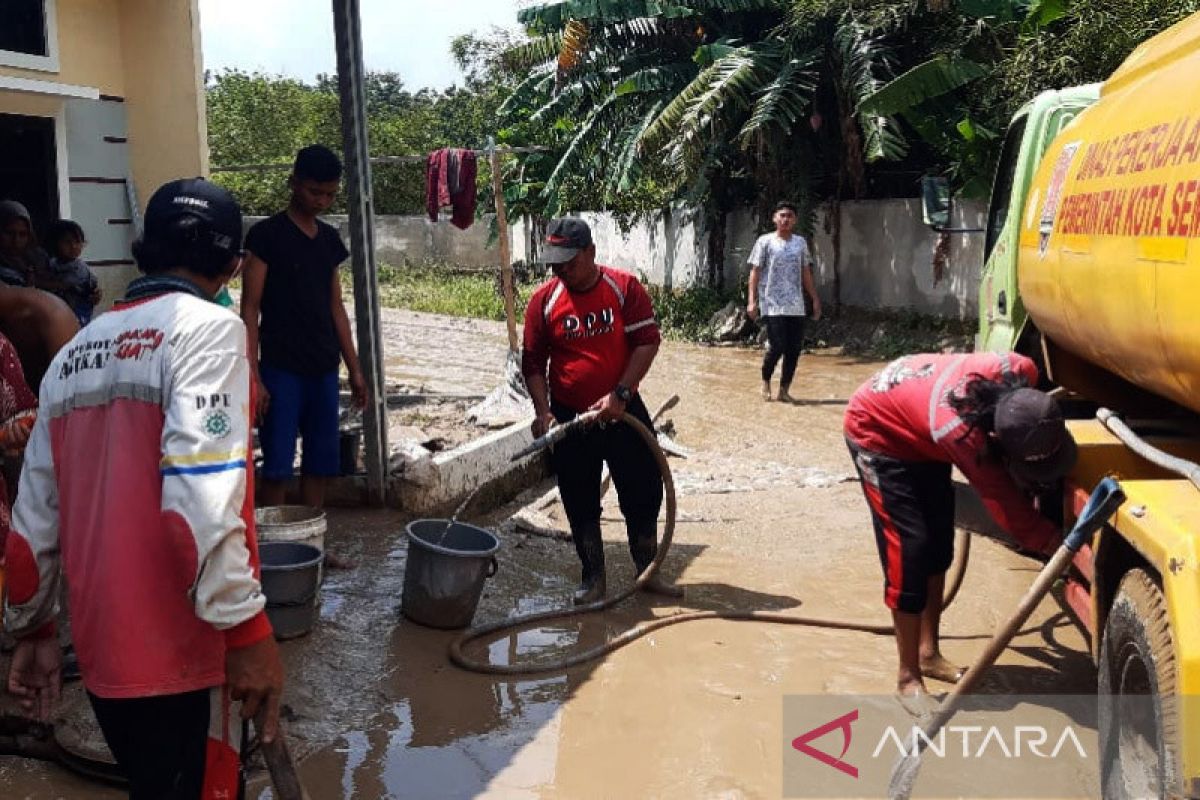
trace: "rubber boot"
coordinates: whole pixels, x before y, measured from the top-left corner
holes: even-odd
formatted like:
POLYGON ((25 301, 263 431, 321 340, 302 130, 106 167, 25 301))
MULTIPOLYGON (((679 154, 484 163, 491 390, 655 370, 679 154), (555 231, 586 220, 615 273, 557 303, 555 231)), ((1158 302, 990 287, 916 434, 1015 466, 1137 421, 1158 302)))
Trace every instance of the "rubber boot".
POLYGON ((582 581, 573 596, 574 605, 584 605, 596 602, 604 598, 606 593, 605 559, 600 523, 596 522, 581 526, 573 530, 573 540, 582 565, 582 581))
MULTIPOLYGON (((647 523, 639 523, 627 522, 630 551, 638 576, 648 567, 657 554, 657 521, 647 523)), ((656 573, 642 587, 645 591, 669 597, 682 598, 684 593, 682 588, 664 579, 660 574, 656 573)))

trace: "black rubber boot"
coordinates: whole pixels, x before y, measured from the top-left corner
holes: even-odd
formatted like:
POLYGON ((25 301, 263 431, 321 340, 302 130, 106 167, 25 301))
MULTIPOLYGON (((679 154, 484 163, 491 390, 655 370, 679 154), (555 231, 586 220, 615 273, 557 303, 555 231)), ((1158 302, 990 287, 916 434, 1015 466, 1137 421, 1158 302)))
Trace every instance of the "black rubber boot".
POLYGON ((573 598, 574 605, 584 605, 596 602, 604 598, 606 591, 605 558, 600 524, 596 521, 573 529, 573 540, 582 565, 582 582, 575 592, 573 598))
MULTIPOLYGON (((637 523, 627 522, 630 551, 638 576, 648 567, 657 554, 657 521, 647 523, 637 523)), ((684 596, 683 589, 667 581, 659 574, 655 574, 642 587, 645 591, 669 597, 680 598, 684 596)))

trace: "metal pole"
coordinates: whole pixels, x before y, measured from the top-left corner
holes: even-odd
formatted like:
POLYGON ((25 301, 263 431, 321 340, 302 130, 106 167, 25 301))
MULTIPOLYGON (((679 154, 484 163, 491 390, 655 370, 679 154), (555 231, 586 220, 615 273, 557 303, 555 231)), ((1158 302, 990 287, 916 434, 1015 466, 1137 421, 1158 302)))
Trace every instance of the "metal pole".
POLYGON ((349 220, 358 353, 368 387, 368 400, 364 415, 365 459, 371 503, 386 503, 388 450, 386 406, 379 294, 375 259, 373 202, 368 140, 359 0, 332 0, 349 220))

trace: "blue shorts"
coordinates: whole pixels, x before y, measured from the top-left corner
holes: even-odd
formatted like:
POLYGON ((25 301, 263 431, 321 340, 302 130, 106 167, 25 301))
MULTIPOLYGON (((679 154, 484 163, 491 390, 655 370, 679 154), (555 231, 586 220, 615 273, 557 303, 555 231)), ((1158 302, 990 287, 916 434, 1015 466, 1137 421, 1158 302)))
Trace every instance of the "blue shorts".
POLYGON ((301 474, 319 477, 332 477, 340 475, 339 430, 339 383, 337 370, 317 376, 300 375, 263 364, 260 368, 260 376, 270 396, 267 413, 259 428, 259 438, 263 453, 262 478, 269 480, 287 480, 293 477, 297 434, 303 439, 301 474))

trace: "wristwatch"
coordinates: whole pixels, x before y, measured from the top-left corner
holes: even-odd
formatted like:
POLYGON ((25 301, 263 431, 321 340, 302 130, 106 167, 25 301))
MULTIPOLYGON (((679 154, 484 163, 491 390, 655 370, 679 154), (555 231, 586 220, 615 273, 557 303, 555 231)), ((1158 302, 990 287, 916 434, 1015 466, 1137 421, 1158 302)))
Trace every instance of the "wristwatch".
POLYGON ((632 390, 628 387, 618 384, 613 392, 618 399, 624 403, 628 403, 632 396, 632 390))

